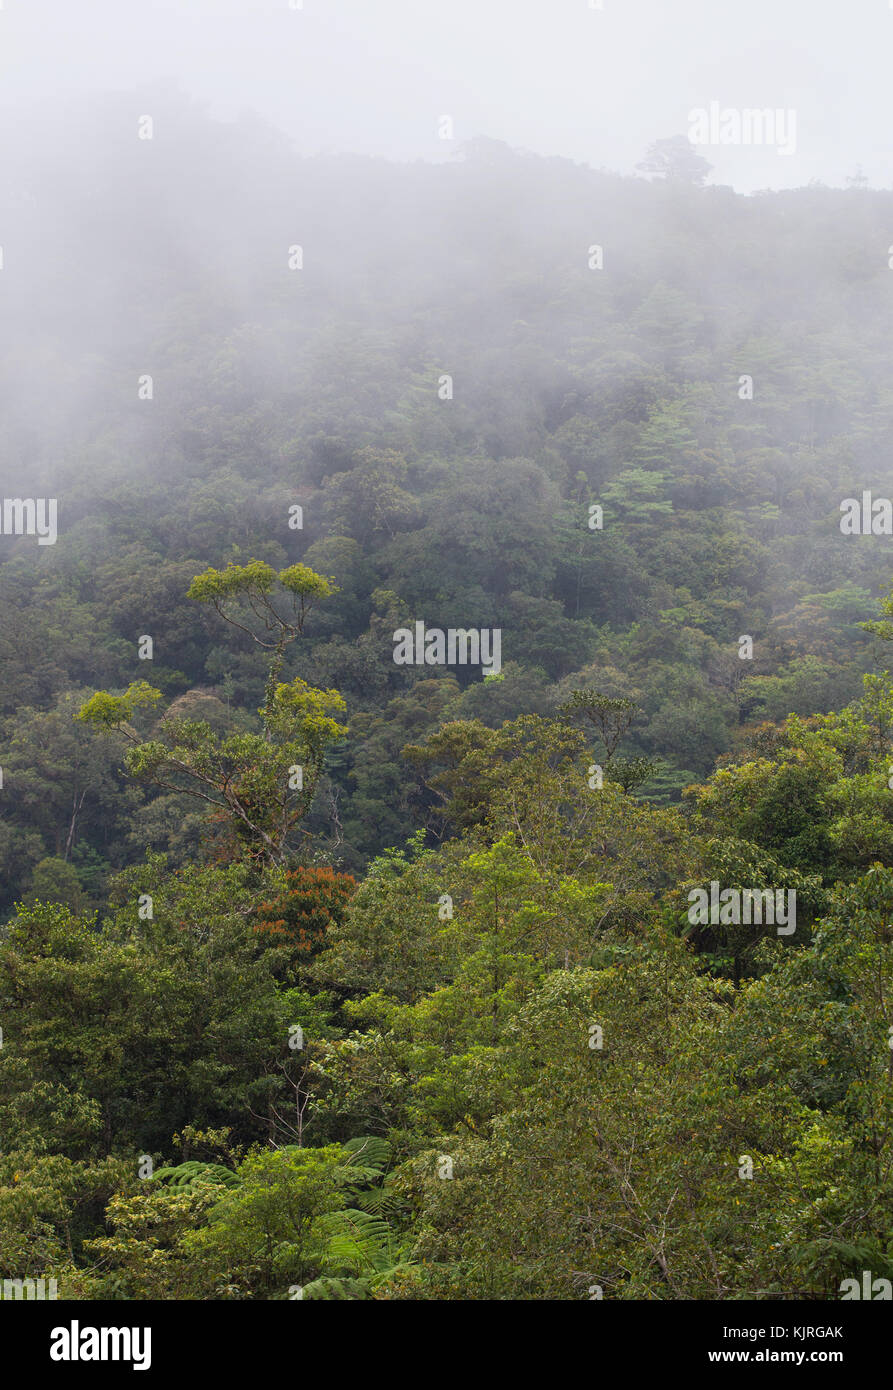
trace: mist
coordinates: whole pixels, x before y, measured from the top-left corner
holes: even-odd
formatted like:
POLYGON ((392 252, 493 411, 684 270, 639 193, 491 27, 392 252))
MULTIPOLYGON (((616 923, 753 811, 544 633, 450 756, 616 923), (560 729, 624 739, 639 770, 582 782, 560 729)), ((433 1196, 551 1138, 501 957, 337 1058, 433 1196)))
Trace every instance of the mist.
POLYGON ((60 142, 67 141, 65 110, 80 97, 105 92, 132 92, 167 81, 226 120, 251 111, 289 136, 302 153, 360 153, 395 160, 448 160, 452 144, 438 133, 443 115, 453 119, 453 145, 478 136, 628 174, 653 140, 688 131, 690 110, 709 106, 797 110, 799 132, 795 154, 724 145, 710 152, 714 180, 743 191, 801 186, 814 179, 838 186, 860 166, 873 187, 891 186, 891 94, 888 78, 893 32, 893 11, 885 0, 856 0, 844 8, 832 0, 757 0, 745 9, 713 0, 558 0, 550 5, 529 0, 450 0, 375 0, 193 0, 187 3, 132 0, 6 1, 0 20, 0 70, 5 142, 16 144, 18 119, 29 109, 42 114, 60 142))
MULTIPOLYGON (((431 0, 181 0, 0 1, 0 1298, 138 1304, 162 1335, 169 1303, 185 1303, 179 1338, 155 1337, 156 1370, 187 1352, 205 1375, 238 1344, 294 1373, 295 1342, 251 1321, 252 1303, 304 1301, 613 1301, 601 1333, 661 1373, 677 1342, 692 1365, 744 1337, 756 1360, 826 1358, 801 1343, 847 1330, 850 1373, 870 1322, 839 1311, 850 1299, 893 1299, 893 932, 893 448, 892 5, 874 3, 431 0)), ((68 1349, 73 1359, 129 1349, 129 1329, 95 1328, 79 1306, 68 1349)))

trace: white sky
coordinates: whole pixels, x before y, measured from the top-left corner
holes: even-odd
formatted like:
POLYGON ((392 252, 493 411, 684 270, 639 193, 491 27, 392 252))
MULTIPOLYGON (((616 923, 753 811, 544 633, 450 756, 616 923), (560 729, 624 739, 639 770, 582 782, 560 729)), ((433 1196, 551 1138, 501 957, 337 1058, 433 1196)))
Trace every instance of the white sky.
POLYGON ((0 117, 8 138, 17 110, 36 104, 51 114, 57 97, 134 89, 167 77, 223 118, 251 109, 294 136, 303 153, 331 150, 377 154, 396 159, 444 159, 456 147, 436 138, 438 118, 452 115, 456 142, 482 133, 536 151, 630 173, 652 139, 688 132, 688 110, 717 100, 722 106, 796 109, 797 152, 786 158, 770 147, 723 147, 701 151, 715 167, 713 180, 744 190, 799 186, 815 178, 838 186, 860 163, 873 186, 893 187, 893 9, 888 0, 603 0, 604 10, 590 9, 590 0, 303 0, 303 10, 291 10, 288 0, 0 0, 0 117))

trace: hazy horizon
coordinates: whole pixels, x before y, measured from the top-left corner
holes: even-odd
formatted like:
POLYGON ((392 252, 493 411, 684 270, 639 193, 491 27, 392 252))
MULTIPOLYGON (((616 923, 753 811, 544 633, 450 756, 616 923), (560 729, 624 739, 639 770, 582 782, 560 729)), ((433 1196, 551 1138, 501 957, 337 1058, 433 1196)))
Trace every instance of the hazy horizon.
POLYGON ((708 181, 744 192, 801 187, 813 181, 840 187, 860 169, 872 188, 893 187, 893 146, 886 129, 892 106, 886 62, 893 46, 893 13, 888 0, 860 0, 845 11, 837 4, 792 0, 783 7, 757 0, 744 16, 701 0, 666 7, 657 0, 599 0, 559 0, 549 7, 530 0, 456 0, 444 7, 409 0, 337 1, 300 0, 201 0, 143 5, 134 0, 85 0, 75 8, 58 0, 0 0, 0 98, 8 142, 15 145, 15 121, 48 118, 90 95, 131 93, 138 98, 155 84, 172 84, 218 119, 232 120, 251 112, 291 137, 302 154, 353 153, 402 162, 448 160, 463 142, 482 135, 527 151, 631 175, 653 141, 689 132, 691 111, 710 107, 795 112, 796 138, 791 154, 765 144, 711 144, 698 150, 714 168, 708 181), (439 136, 444 116, 452 119, 452 139, 439 136))

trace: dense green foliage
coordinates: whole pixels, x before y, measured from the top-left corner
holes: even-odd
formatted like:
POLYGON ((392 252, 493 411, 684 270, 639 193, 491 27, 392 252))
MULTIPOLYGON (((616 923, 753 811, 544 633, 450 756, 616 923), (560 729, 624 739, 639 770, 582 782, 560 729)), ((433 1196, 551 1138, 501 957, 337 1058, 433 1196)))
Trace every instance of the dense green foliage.
MULTIPOLYGON (((250 122, 224 131, 179 108, 177 151, 158 144, 150 174, 100 145, 96 165, 118 184, 119 222, 100 233, 72 190, 66 252, 88 269, 92 302, 29 318, 16 351, 41 354, 56 394, 6 385, 4 451, 61 498, 58 544, 0 536, 0 796, 0 1279, 55 1274, 65 1296, 95 1299, 833 1298, 848 1274, 893 1278, 893 684, 889 675, 891 539, 841 534, 838 504, 890 477, 889 194, 816 188, 748 198, 680 179, 626 179, 476 141, 454 165, 392 167, 366 160, 302 160, 250 122), (503 669, 395 665, 392 632, 420 620, 432 627, 501 628, 503 669), (690 918, 690 894, 713 885, 796 893, 796 927, 690 918), (109 309, 126 278, 140 286, 122 313, 109 309), (304 270, 288 271, 286 249, 303 238, 304 270), (152 371, 156 398, 137 400, 137 376, 152 371), (586 265, 591 242, 605 245, 605 270, 586 265)), ((14 169, 10 236, 29 266, 27 171, 14 169)))

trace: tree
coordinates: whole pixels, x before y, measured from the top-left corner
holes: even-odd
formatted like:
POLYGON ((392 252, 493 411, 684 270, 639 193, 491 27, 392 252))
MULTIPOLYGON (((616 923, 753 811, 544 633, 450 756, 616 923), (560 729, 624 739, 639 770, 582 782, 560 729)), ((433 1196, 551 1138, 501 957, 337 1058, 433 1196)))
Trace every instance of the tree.
POLYGON ((211 604, 219 614, 271 654, 261 715, 261 732, 217 735, 206 720, 167 715, 154 730, 155 737, 144 739, 132 724, 137 712, 151 709, 162 696, 144 681, 132 683, 121 697, 98 691, 82 706, 78 717, 98 728, 120 731, 130 743, 124 764, 132 777, 148 780, 169 792, 185 792, 226 814, 238 855, 272 864, 284 864, 293 848, 293 832, 309 809, 329 746, 347 731, 333 716, 345 710, 344 700, 335 689, 317 690, 299 677, 287 683, 278 681, 287 646, 303 633, 305 618, 314 599, 334 593, 331 583, 300 564, 276 573, 268 566, 256 561, 247 566, 230 565, 223 572, 211 569, 196 577, 189 589, 191 597, 211 604), (276 602, 276 582, 290 601, 291 612, 283 614, 276 602), (256 620, 253 627, 243 620, 245 607, 256 620))
POLYGON ((447 722, 420 745, 407 745, 402 755, 418 772, 422 786, 442 804, 430 811, 432 819, 453 829, 466 830, 486 821, 493 799, 505 781, 507 768, 517 760, 526 766, 544 770, 582 757, 586 743, 578 730, 535 715, 524 715, 513 721, 507 721, 497 730, 490 729, 479 719, 447 722))
POLYGON ((698 154, 687 137, 682 134, 658 140, 650 144, 643 161, 636 166, 641 171, 661 176, 669 181, 674 180, 700 186, 704 184, 712 169, 708 161, 698 154))
POLYGON ((561 706, 559 713, 565 716, 581 716, 596 734, 603 747, 603 762, 610 763, 623 739, 626 735, 638 710, 637 702, 624 697, 611 697, 591 688, 574 690, 570 699, 561 706))
POLYGON ((81 1158, 93 1152, 159 1153, 174 1130, 188 1124, 232 1124, 237 1139, 293 1142, 294 1087, 318 1037, 331 1036, 327 995, 309 996, 278 984, 272 952, 262 949, 249 924, 259 896, 282 889, 282 873, 271 869, 261 881, 244 863, 165 874, 163 862, 155 855, 148 863, 126 871, 114 884, 115 912, 102 927, 60 905, 40 904, 18 910, 0 953, 0 995, 4 1000, 4 1046, 0 1051, 0 1118, 5 1148, 39 1147, 81 1158), (304 1030, 304 1049, 290 1047, 295 1024, 304 1030), (139 909, 148 894, 153 917, 140 919, 139 909))
POLYGON ((287 646, 303 633, 305 621, 315 601, 339 592, 333 582, 300 563, 276 572, 264 562, 253 561, 244 566, 231 563, 222 571, 211 568, 194 578, 186 595, 199 602, 210 604, 227 622, 249 635, 256 644, 272 653, 265 688, 265 708, 271 710, 287 646), (256 621, 253 625, 243 620, 246 608, 256 621))
POLYGON ((32 872, 30 889, 26 900, 32 902, 38 901, 64 904, 76 913, 84 907, 84 894, 76 871, 73 865, 58 857, 47 857, 39 862, 32 872))
POLYGON ((357 887, 356 880, 350 875, 336 872, 332 867, 298 866, 285 872, 285 891, 258 907, 255 931, 272 939, 272 944, 280 948, 290 948, 299 960, 308 960, 323 948, 328 930, 343 920, 345 909, 357 887))
POLYGON ((301 1289, 324 1274, 342 1274, 346 1252, 342 1252, 341 1263, 332 1260, 332 1237, 336 1230, 344 1231, 343 1216, 354 1186, 364 1180, 362 1158, 335 1145, 313 1149, 286 1148, 251 1153, 240 1166, 238 1185, 224 1191, 207 1224, 184 1237, 184 1245, 194 1263, 195 1278, 206 1297, 288 1299, 293 1288, 301 1289), (333 1226, 335 1215, 342 1219, 333 1226))
POLYGON ((96 889, 109 866, 104 859, 120 855, 120 846, 139 799, 139 791, 127 787, 117 771, 125 742, 117 736, 101 737, 92 731, 88 734, 74 721, 84 695, 70 690, 58 696, 49 710, 23 709, 5 722, 2 761, 4 775, 3 800, 8 817, 4 830, 19 840, 7 872, 0 874, 11 896, 27 882, 27 870, 35 863, 31 843, 43 844, 35 859, 53 858, 80 869, 81 852, 88 853, 95 847, 101 858, 92 887, 96 889))
POLYGON ((457 963, 455 924, 442 911, 441 902, 445 889, 444 868, 435 854, 423 848, 423 835, 417 834, 404 850, 391 849, 374 860, 345 911, 326 934, 325 949, 314 961, 309 973, 320 982, 346 991, 368 993, 378 991, 398 1001, 413 1001, 453 974, 457 963))

